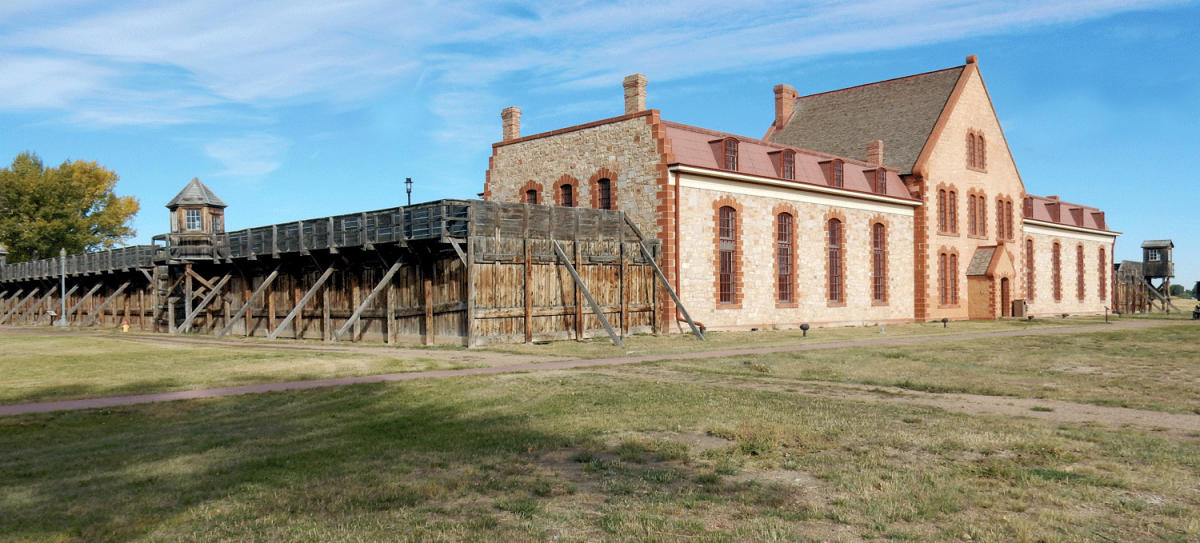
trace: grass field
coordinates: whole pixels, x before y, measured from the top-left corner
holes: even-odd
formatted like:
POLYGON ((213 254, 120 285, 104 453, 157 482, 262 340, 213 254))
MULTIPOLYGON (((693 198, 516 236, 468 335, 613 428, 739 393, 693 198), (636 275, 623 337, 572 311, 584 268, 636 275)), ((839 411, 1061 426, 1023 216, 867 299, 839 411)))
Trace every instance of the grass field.
MULTIPOLYGON (((960 341, 645 364, 629 367, 455 378, 158 404, 101 410, 0 418, 0 540, 57 541, 148 540, 646 541, 1194 541, 1200 538, 1200 434, 1016 416, 996 416, 883 401, 802 393, 787 383, 871 383, 933 392, 956 391, 1106 403, 1183 413, 1200 406, 1199 326, 1183 323, 1065 335, 960 341)), ((169 352, 176 364, 211 365, 191 378, 257 362, 229 347, 179 346, 169 352)), ((96 342, 79 368, 112 363, 132 348, 128 343, 96 342)), ((4 344, 4 353, 53 353, 62 347, 53 336, 4 344)), ((160 368, 150 352, 131 357, 123 376, 160 368)), ((280 352, 273 365, 308 353, 280 352)))

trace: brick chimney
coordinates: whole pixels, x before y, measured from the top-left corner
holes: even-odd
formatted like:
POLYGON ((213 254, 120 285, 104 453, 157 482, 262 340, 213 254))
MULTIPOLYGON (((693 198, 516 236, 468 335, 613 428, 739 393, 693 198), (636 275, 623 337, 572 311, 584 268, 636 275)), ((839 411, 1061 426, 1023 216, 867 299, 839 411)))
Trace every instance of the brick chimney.
POLYGON ((647 78, 642 74, 633 74, 624 78, 623 83, 624 90, 625 112, 627 115, 646 110, 646 94, 647 78))
POLYGON ((977 60, 977 55, 971 54, 966 57, 966 64, 976 64, 978 59, 977 60))
POLYGON ((503 141, 510 141, 520 138, 520 121, 521 111, 519 107, 514 106, 510 106, 503 109, 501 114, 503 122, 503 141))
POLYGON ((882 166, 884 163, 884 142, 881 140, 873 140, 875 141, 868 142, 866 151, 867 161, 869 163, 882 166))
POLYGON ((779 84, 774 86, 775 101, 775 122, 774 131, 782 130, 792 115, 794 103, 798 95, 797 91, 789 85, 785 84, 779 84))

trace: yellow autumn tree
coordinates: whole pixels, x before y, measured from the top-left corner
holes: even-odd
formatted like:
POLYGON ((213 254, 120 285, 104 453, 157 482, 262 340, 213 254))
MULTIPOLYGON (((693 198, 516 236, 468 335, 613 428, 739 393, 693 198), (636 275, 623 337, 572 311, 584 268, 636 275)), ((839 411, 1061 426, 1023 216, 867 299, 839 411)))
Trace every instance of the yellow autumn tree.
POLYGON ((117 174, 93 161, 65 161, 59 166, 46 168, 36 154, 25 152, 18 155, 9 166, 0 170, 0 243, 8 249, 10 263, 56 256, 61 248, 73 253, 114 247, 136 234, 130 223, 139 208, 138 200, 129 196, 117 196, 113 191, 119 178, 117 174))

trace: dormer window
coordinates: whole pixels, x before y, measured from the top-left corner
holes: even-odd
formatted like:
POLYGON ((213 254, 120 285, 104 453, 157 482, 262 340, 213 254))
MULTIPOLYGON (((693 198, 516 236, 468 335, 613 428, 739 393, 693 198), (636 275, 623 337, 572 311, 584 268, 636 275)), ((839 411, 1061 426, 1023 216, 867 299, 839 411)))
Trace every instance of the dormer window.
POLYGON ((795 180, 795 152, 788 150, 784 150, 781 155, 781 171, 783 179, 795 180))
POLYGON ((831 185, 834 187, 844 187, 844 165, 843 161, 834 159, 830 165, 831 171, 831 185))
POLYGON ((186 223, 185 228, 189 231, 197 231, 202 230, 203 226, 202 227, 201 209, 186 209, 186 223))
POLYGON ((874 181, 875 192, 882 194, 886 194, 887 188, 886 171, 882 168, 875 169, 875 183, 874 181))
POLYGON ((730 138, 723 141, 724 159, 724 168, 728 170, 738 170, 738 140, 730 138))

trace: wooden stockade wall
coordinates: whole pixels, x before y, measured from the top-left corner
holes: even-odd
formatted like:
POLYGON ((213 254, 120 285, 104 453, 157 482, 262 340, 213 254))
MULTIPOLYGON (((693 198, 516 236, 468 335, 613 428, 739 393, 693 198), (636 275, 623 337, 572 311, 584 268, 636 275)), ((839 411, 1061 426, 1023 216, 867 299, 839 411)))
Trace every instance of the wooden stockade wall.
MULTIPOLYGON (((186 250, 198 258, 184 258, 169 245, 160 249, 154 266, 68 275, 68 307, 79 304, 68 320, 74 324, 116 327, 126 320, 134 330, 331 341, 345 326, 341 341, 476 345, 607 336, 605 329, 584 298, 586 287, 617 334, 652 333, 664 328, 655 319, 659 290, 650 261, 645 258, 638 236, 619 211, 473 201, 442 201, 414 206, 230 232, 212 241, 212 250, 186 250), (581 288, 555 249, 556 243, 582 281, 581 288)), ((33 287, 40 290, 21 312, 25 318, 1 324, 50 324, 48 316, 38 320, 27 310, 53 289, 43 308, 58 311, 56 276, 0 282, 0 316, 26 298, 33 287)), ((657 240, 645 240, 645 248, 657 259, 657 240)))

